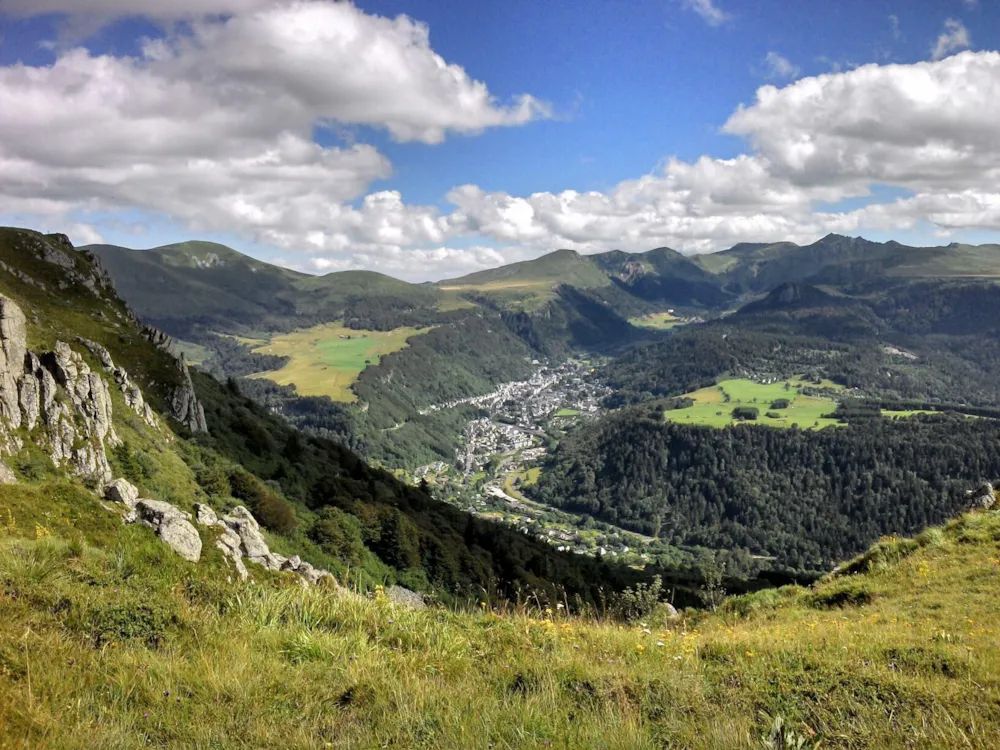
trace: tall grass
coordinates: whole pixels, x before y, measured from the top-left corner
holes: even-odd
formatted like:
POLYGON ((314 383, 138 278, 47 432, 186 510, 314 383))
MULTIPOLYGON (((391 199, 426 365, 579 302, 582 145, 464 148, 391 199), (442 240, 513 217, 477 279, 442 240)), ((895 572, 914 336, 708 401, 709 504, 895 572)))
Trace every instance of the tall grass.
POLYGON ((405 747, 724 748, 811 746, 842 748, 947 747, 992 748, 1000 730, 1000 627, 995 620, 1000 584, 1000 514, 966 516, 915 540, 883 540, 858 564, 809 590, 790 587, 727 600, 719 609, 664 621, 656 612, 629 625, 609 621, 596 611, 583 618, 526 598, 512 604, 478 602, 461 611, 400 609, 379 592, 303 588, 288 577, 259 575, 257 583, 226 583, 223 563, 209 556, 197 567, 179 561, 144 529, 121 529, 115 542, 101 548, 57 538, 0 533, 0 747, 133 748, 142 746, 237 748, 405 747))

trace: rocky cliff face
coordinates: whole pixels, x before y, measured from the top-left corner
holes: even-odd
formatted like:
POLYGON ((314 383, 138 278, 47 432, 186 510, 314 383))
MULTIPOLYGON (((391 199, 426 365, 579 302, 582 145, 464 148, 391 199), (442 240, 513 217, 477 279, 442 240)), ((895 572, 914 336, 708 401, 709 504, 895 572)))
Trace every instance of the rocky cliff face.
MULTIPOLYGON (((178 362, 181 383, 174 391, 168 402, 171 417, 185 426, 193 433, 203 433, 208 431, 203 408, 198 400, 184 355, 182 353, 178 362)), ((163 350, 169 352, 172 340, 168 335, 148 325, 143 325, 142 330, 144 337, 154 345, 163 350)))
POLYGON ((171 416, 176 420, 187 427, 192 433, 203 433, 208 431, 203 407, 198 401, 190 373, 183 355, 182 354, 179 363, 182 380, 181 385, 175 389, 170 404, 172 412, 171 416))
POLYGON ((0 453, 13 454, 23 448, 23 440, 26 436, 47 450, 54 464, 101 485, 112 479, 105 448, 118 442, 112 423, 112 403, 109 387, 102 377, 92 371, 79 353, 63 342, 57 342, 53 351, 37 354, 27 349, 26 320, 21 308, 7 297, 0 295, 0 429, 0 453))

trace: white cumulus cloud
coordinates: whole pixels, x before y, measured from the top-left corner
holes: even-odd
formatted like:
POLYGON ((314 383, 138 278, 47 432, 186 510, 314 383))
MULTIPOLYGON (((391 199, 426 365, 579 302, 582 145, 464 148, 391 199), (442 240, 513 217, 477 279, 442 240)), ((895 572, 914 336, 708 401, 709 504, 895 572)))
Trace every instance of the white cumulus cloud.
POLYGON ((690 252, 715 250, 740 241, 788 239, 808 242, 830 231, 844 233, 911 228, 924 221, 946 228, 1000 229, 1000 110, 1000 53, 963 53, 938 62, 910 65, 866 66, 847 72, 810 77, 781 88, 770 85, 759 88, 754 104, 739 108, 728 120, 723 130, 746 138, 751 152, 733 159, 668 160, 660 169, 639 179, 624 181, 608 192, 539 193, 521 197, 465 185, 448 196, 457 207, 451 218, 466 228, 507 242, 543 248, 569 247, 584 252, 614 248, 640 250, 664 244, 690 252), (832 211, 823 207, 850 198, 869 198, 875 185, 895 186, 913 194, 907 197, 854 210, 832 211))
MULTIPOLYGON (((522 123, 548 113, 531 96, 500 105, 486 87, 434 53, 426 27, 406 17, 390 19, 367 15, 350 4, 301 0, 270 3, 213 0, 202 7, 230 15, 198 17, 147 43, 136 58, 99 55, 82 48, 61 50, 50 66, 1 66, 0 211, 29 218, 50 231, 69 226, 77 242, 94 241, 127 211, 140 210, 143 221, 165 217, 198 231, 229 232, 278 248, 288 265, 316 272, 364 267, 418 280, 452 276, 566 247, 588 252, 617 248, 638 251, 665 244, 689 252, 713 251, 741 241, 810 241, 830 231, 849 233, 914 227, 928 222, 942 232, 1000 227, 1000 52, 966 52, 912 65, 872 65, 760 87, 753 101, 736 109, 721 129, 744 140, 744 153, 732 158, 666 159, 651 172, 601 191, 568 190, 519 195, 461 184, 448 193, 446 207, 409 204, 388 184, 393 165, 375 147, 362 143, 337 146, 331 137, 315 141, 315 133, 351 124, 383 128, 395 139, 435 143, 448 135, 522 123), (903 197, 881 202, 872 197, 875 186, 891 186, 903 197), (870 203, 860 208, 831 208, 848 197, 870 203)), ((94 2, 109 14, 117 7, 152 8, 154 3, 94 2)), ((782 78, 797 74, 780 62, 770 60, 782 78)), ((39 0, 37 7, 59 9, 59 0, 39 0)))
MULTIPOLYGON (((317 128, 362 124, 385 129, 396 139, 437 143, 449 133, 475 133, 487 127, 521 124, 546 113, 544 106, 528 95, 507 106, 498 104, 483 83, 470 78, 461 67, 446 62, 431 49, 427 27, 404 16, 393 19, 367 15, 351 4, 308 1, 285 3, 206 3, 205 8, 249 12, 225 18, 202 18, 145 45, 139 57, 99 56, 81 47, 61 51, 51 66, 16 64, 0 68, 0 98, 4 110, 0 151, 0 201, 6 214, 65 217, 78 210, 111 211, 137 208, 183 222, 194 230, 233 231, 284 247, 299 245, 331 252, 357 243, 361 248, 444 241, 450 229, 435 209, 403 205, 398 192, 367 193, 374 182, 391 177, 392 165, 373 145, 322 146, 313 139, 317 128), (365 197, 357 209, 347 202, 365 197)), ((93 3, 87 7, 105 11, 150 8, 155 4, 93 3)), ((63 8, 55 0, 35 10, 63 8)))

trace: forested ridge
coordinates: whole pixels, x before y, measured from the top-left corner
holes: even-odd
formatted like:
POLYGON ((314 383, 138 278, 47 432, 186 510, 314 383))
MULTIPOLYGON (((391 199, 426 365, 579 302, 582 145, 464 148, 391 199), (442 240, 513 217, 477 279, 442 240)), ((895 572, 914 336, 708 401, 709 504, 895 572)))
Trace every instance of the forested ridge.
POLYGON ((965 491, 984 477, 1000 478, 1000 421, 937 414, 903 420, 874 420, 818 431, 740 425, 724 429, 664 423, 659 407, 646 405, 625 410, 564 439, 548 461, 532 494, 535 499, 659 537, 674 544, 744 549, 795 569, 823 569, 858 552, 884 534, 908 534, 949 517, 966 503, 965 491))

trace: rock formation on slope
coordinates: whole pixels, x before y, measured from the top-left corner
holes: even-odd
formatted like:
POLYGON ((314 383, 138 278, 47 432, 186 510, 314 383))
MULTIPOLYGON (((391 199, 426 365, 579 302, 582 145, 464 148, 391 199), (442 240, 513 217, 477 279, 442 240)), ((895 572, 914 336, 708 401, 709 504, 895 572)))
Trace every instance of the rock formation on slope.
MULTIPOLYGON (((294 571, 305 585, 314 585, 324 580, 336 584, 333 575, 325 570, 317 568, 295 556, 288 558, 271 551, 262 533, 258 522, 247 508, 239 505, 228 514, 221 517, 208 505, 196 502, 194 519, 199 526, 220 531, 215 546, 220 550, 225 561, 233 566, 241 580, 246 580, 249 576, 244 560, 274 571, 294 571)), ((202 541, 191 515, 166 502, 142 498, 137 488, 125 479, 120 478, 109 483, 104 492, 105 500, 126 507, 123 519, 126 523, 140 522, 154 530, 158 537, 184 559, 194 562, 201 560, 202 541)))
MULTIPOLYGON (((0 455, 17 453, 23 446, 23 436, 27 435, 45 449, 56 467, 65 467, 74 474, 102 486, 113 478, 105 449, 119 442, 112 423, 113 405, 108 382, 97 372, 92 371, 82 355, 66 342, 57 341, 52 351, 37 353, 28 350, 26 317, 20 307, 6 296, 0 295, 0 455)), ((157 417, 128 373, 114 363, 109 352, 102 345, 83 339, 76 340, 97 359, 112 378, 127 405, 150 427, 158 427, 157 417)), ((171 403, 174 417, 193 432, 207 432, 203 406, 198 401, 186 364, 181 360, 182 384, 175 390, 171 403)))
POLYGON ((991 482, 985 481, 977 488, 967 493, 970 503, 969 507, 974 509, 989 510, 995 506, 997 502, 997 495, 991 482))
POLYGON ((193 433, 202 433, 207 432, 207 425, 203 406, 199 403, 183 353, 178 361, 182 380, 181 385, 176 388, 170 401, 171 415, 174 419, 184 425, 193 433))
POLYGON ((23 448, 23 436, 28 435, 48 452, 53 464, 103 486, 112 476, 105 448, 118 442, 112 423, 112 402, 108 385, 100 375, 91 371, 81 355, 64 342, 57 342, 53 351, 37 354, 27 348, 26 318, 20 307, 7 297, 0 295, 0 454, 13 454, 23 448))

